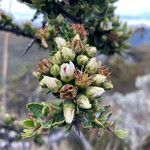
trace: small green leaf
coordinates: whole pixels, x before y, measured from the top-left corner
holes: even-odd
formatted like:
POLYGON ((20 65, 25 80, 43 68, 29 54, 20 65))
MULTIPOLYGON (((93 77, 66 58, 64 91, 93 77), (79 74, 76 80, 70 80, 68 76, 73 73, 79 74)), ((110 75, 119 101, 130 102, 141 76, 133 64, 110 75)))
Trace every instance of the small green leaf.
POLYGON ((65 120, 61 112, 58 114, 56 114, 52 117, 54 117, 52 127, 54 127, 62 125, 65 121, 65 120))
POLYGON ((103 126, 102 122, 100 122, 96 117, 94 121, 91 122, 98 128, 104 128, 104 124, 103 126))
POLYGON ((27 109, 31 112, 32 112, 34 117, 36 118, 40 118, 44 115, 42 113, 43 107, 43 105, 39 103, 30 103, 28 104, 27 105, 27 109))
POLYGON ((127 28, 127 23, 124 23, 122 27, 122 31, 125 32, 126 32, 127 28))
POLYGON ((48 104, 47 104, 44 102, 42 102, 43 106, 42 113, 45 117, 47 117, 49 112, 49 108, 48 104))
POLYGON ((126 131, 120 130, 119 129, 114 131, 115 135, 122 139, 125 139, 126 138, 128 133, 126 131))
POLYGON ((99 119, 103 124, 108 121, 109 118, 111 117, 112 113, 107 113, 107 114, 100 116, 99 119))
POLYGON ((100 110, 100 116, 98 117, 101 117, 107 113, 109 112, 110 106, 111 105, 109 105, 102 107, 100 110))
POLYGON ((34 124, 33 120, 29 119, 27 119, 23 121, 23 126, 27 128, 31 128, 34 127, 34 124))

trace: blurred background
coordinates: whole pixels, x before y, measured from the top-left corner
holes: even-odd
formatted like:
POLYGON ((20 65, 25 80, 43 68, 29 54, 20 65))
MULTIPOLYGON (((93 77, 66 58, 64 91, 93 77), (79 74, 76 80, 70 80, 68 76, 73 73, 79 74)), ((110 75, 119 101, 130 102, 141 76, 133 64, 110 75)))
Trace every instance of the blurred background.
MULTIPOLYGON (((95 132, 88 133, 84 130, 85 135, 79 136, 73 132, 70 136, 64 137, 63 132, 53 131, 49 139, 45 139, 45 144, 41 146, 38 146, 29 141, 17 142, 18 141, 13 142, 9 145, 9 149, 39 149, 43 150, 50 149, 78 150, 85 149, 85 145, 89 146, 87 149, 91 147, 96 150, 126 150, 130 149, 135 150, 139 149, 144 150, 150 150, 150 0, 143 1, 139 0, 120 0, 116 4, 117 7, 116 14, 120 16, 121 20, 127 22, 129 26, 134 31, 129 41, 131 44, 130 53, 120 56, 116 55, 109 58, 102 55, 97 58, 104 61, 110 67, 112 74, 111 74, 114 87, 113 91, 104 96, 103 102, 112 105, 113 111, 115 118, 118 118, 118 122, 120 127, 128 131, 128 136, 125 140, 121 140, 109 133, 99 133, 98 137, 95 132)), ((13 34, 0 31, 0 99, 5 99, 4 105, 7 105, 7 113, 13 113, 17 114, 18 119, 26 117, 25 106, 28 102, 35 101, 40 101, 48 98, 41 93, 41 90, 38 86, 38 82, 33 78, 32 73, 33 69, 38 61, 39 60, 47 56, 49 52, 40 48, 35 44, 25 56, 22 56, 26 47, 30 41, 30 39, 19 36, 13 34)), ((13 16, 13 17, 18 24, 21 24, 32 19, 35 10, 30 8, 29 7, 14 0, 2 0, 0 3, 0 10, 4 10, 13 16)), ((6 149, 7 142, 6 142, 1 135, 2 131, 0 129, 0 149, 6 149)), ((34 23, 35 26, 40 26, 40 22, 42 18, 42 14, 34 23)))

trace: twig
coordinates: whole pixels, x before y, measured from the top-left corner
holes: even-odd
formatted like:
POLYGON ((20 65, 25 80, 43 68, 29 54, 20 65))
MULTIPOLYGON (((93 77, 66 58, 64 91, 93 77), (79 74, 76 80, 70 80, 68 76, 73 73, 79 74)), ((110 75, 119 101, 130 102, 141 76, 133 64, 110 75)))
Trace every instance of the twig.
POLYGON ((78 136, 84 147, 84 150, 92 150, 92 146, 90 144, 86 139, 83 133, 80 131, 80 136, 78 133, 75 128, 73 130, 75 134, 76 132, 77 137, 78 136))
POLYGON ((28 53, 28 52, 33 45, 37 40, 37 37, 35 35, 34 40, 33 38, 27 46, 25 50, 25 51, 22 56, 23 56, 28 53))
POLYGON ((23 36, 29 38, 34 38, 34 36, 28 33, 27 33, 23 31, 25 30, 21 29, 16 28, 18 29, 12 29, 6 25, 0 25, 0 30, 13 33, 17 35, 18 36, 23 36))

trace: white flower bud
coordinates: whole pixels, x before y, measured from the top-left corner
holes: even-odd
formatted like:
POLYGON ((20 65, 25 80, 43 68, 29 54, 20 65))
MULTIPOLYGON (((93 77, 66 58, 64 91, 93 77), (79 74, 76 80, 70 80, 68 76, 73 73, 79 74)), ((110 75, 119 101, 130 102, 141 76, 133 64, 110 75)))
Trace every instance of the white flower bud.
POLYGON ((96 55, 97 51, 96 47, 90 47, 86 49, 86 52, 89 57, 94 57, 96 55))
POLYGON ((95 57, 93 58, 91 58, 86 67, 86 71, 90 74, 92 74, 97 73, 99 65, 98 64, 95 57))
POLYGON ((73 61, 75 57, 76 56, 74 51, 71 49, 67 47, 63 47, 61 50, 63 60, 66 62, 73 61))
POLYGON ((85 55, 81 55, 77 56, 77 61, 78 65, 82 65, 80 66, 87 64, 88 60, 88 57, 85 55))
POLYGON ((73 63, 71 62, 67 63, 65 63, 61 65, 60 74, 62 80, 66 82, 68 82, 72 80, 73 78, 74 80, 75 74, 74 76, 75 68, 75 67, 73 63))
POLYGON ((103 75, 97 74, 93 77, 93 85, 100 86, 105 82, 107 77, 103 75))
POLYGON ((91 105, 87 96, 83 95, 79 95, 79 96, 76 101, 80 108, 86 109, 90 109, 91 107, 91 105))
POLYGON ((92 86, 88 88, 87 88, 86 92, 86 96, 90 99, 92 99, 99 98, 105 91, 103 88, 99 87, 92 86))
POLYGON ((75 114, 75 108, 76 106, 73 102, 66 100, 63 105, 63 111, 66 123, 71 124, 74 118, 75 114))
POLYGON ((66 40, 60 37, 56 37, 55 40, 56 43, 58 48, 59 49, 65 46, 66 46, 66 40))
POLYGON ((43 86, 45 86, 46 85, 49 90, 53 93, 57 93, 61 87, 62 85, 61 81, 55 78, 50 77, 48 76, 44 76, 42 80, 40 81, 40 85, 43 86))

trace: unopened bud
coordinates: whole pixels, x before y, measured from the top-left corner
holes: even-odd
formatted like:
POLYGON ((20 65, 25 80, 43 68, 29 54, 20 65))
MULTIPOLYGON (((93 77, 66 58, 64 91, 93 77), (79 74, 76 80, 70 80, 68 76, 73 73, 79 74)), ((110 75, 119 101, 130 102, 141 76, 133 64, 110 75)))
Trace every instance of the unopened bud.
POLYGON ((50 71, 53 76, 59 76, 60 74, 60 66, 56 64, 54 65, 53 65, 50 71))
POLYGON ((61 52, 59 51, 57 51, 54 55, 52 60, 53 64, 58 64, 58 65, 62 64, 62 59, 61 52))
POLYGON ((86 71, 90 74, 93 74, 97 72, 98 71, 98 67, 99 67, 97 62, 96 59, 97 58, 91 58, 86 67, 86 71))
POLYGON ((93 77, 93 85, 100 86, 105 82, 107 77, 103 75, 97 74, 93 77))
POLYGON ((103 88, 106 90, 110 90, 113 89, 113 85, 112 82, 104 82, 103 84, 103 88))
POLYGON ((92 87, 88 87, 86 91, 86 96, 90 99, 100 98, 99 97, 106 91, 102 88, 100 87, 90 86, 92 87))
POLYGON ((79 96, 76 101, 80 108, 86 109, 90 109, 91 107, 91 105, 87 96, 83 95, 79 95, 79 96))
POLYGON ((75 57, 76 56, 74 51, 71 49, 67 47, 63 47, 61 50, 63 60, 66 62, 73 61, 75 57))
POLYGON ((61 87, 62 85, 61 81, 55 78, 50 77, 48 76, 44 76, 42 80, 40 82, 41 87, 42 86, 46 85, 49 90, 53 93, 57 93, 61 87))
POLYGON ((96 55, 97 51, 96 47, 90 47, 86 49, 86 52, 89 57, 94 57, 96 55))
POLYGON ((77 61, 78 65, 82 65, 80 66, 85 65, 86 65, 88 61, 88 57, 85 55, 80 55, 77 57, 77 61))
POLYGON ((75 114, 75 108, 76 106, 73 102, 66 100, 63 105, 63 110, 64 116, 66 123, 71 124, 74 118, 75 114))
POLYGON ((58 48, 59 49, 65 46, 66 46, 66 40, 60 37, 56 37, 55 40, 56 43, 58 48))

